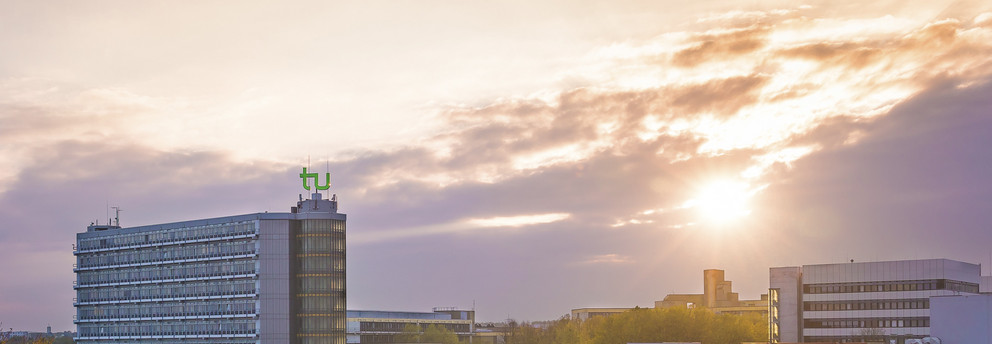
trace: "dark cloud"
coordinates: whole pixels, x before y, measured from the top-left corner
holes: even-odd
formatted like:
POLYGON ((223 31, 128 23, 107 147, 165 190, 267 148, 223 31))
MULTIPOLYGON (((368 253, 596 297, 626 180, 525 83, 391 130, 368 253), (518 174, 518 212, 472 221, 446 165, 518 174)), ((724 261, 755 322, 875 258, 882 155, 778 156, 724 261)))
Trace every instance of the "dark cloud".
POLYGON ((781 205, 771 212, 778 238, 793 245, 782 247, 810 263, 844 261, 844 255, 861 260, 943 257, 981 263, 988 257, 985 243, 992 239, 988 227, 992 219, 986 210, 992 203, 992 186, 986 180, 992 169, 992 156, 986 150, 992 136, 992 121, 986 113, 992 104, 984 95, 992 90, 992 82, 966 89, 956 88, 957 80, 945 80, 894 109, 888 116, 860 128, 866 131, 866 137, 854 145, 835 146, 800 161, 767 190, 765 203, 781 205))

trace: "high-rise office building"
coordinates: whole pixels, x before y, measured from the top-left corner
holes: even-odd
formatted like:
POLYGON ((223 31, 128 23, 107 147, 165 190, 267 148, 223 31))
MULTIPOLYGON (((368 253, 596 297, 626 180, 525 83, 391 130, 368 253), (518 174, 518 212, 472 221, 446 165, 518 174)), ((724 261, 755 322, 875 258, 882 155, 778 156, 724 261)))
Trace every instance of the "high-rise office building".
POLYGON ((346 215, 337 212, 337 198, 323 199, 320 193, 313 193, 311 199, 301 200, 287 213, 258 213, 125 228, 116 225, 90 225, 86 232, 77 234, 74 252, 76 259, 75 274, 77 343, 195 343, 202 344, 241 343, 346 344, 345 241, 346 215))
POLYGON ((933 297, 979 294, 981 265, 945 259, 807 265, 800 267, 770 268, 769 311, 770 342, 852 342, 881 341, 901 344, 930 336, 931 316, 930 307, 933 297))

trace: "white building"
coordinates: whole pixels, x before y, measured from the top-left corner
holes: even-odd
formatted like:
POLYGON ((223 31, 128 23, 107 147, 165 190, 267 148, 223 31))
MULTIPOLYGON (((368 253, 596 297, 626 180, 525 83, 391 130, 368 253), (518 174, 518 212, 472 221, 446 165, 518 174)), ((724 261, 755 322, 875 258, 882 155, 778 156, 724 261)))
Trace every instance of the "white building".
POLYGON ((937 297, 931 298, 931 336, 938 338, 942 344, 992 344, 992 295, 983 294, 981 295, 968 295, 937 297))
POLYGON ((981 277, 980 265, 944 259, 811 265, 770 269, 769 311, 770 342, 839 342, 892 341, 902 344, 908 339, 921 339, 931 335, 931 297, 978 294, 981 277))

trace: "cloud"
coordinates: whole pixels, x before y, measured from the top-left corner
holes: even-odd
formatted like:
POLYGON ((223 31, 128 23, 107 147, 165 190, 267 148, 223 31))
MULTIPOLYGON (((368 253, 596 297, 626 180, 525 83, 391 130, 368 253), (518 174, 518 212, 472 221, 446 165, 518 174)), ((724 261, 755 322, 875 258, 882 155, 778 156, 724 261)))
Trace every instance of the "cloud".
POLYGON ((762 48, 765 44, 765 36, 771 28, 766 26, 753 26, 748 28, 738 29, 728 29, 724 31, 714 33, 710 32, 691 38, 692 46, 674 54, 672 58, 672 64, 681 67, 691 67, 718 59, 723 59, 729 56, 740 55, 750 53, 762 48))
POLYGON ((629 264, 634 262, 630 257, 624 256, 617 254, 603 254, 599 255, 595 255, 588 259, 581 262, 583 264, 629 264))
POLYGON ((565 213, 550 213, 548 214, 525 215, 513 216, 507 216, 471 219, 467 223, 484 227, 517 227, 538 224, 545 224, 565 220, 572 215, 565 213))
MULTIPOLYGON (((627 41, 591 54, 589 68, 573 71, 585 85, 434 108, 437 126, 431 134, 388 147, 346 151, 326 162, 343 212, 349 213, 349 269, 357 300, 410 305, 388 287, 398 278, 420 286, 426 296, 467 300, 482 294, 500 313, 512 307, 543 316, 552 311, 503 300, 502 295, 532 295, 566 311, 577 296, 559 291, 590 283, 587 278, 626 282, 609 285, 617 303, 654 292, 662 278, 646 272, 670 268, 671 261, 688 262, 673 274, 696 276, 708 264, 747 271, 748 276, 762 275, 764 266, 802 257, 831 260, 830 249, 807 244, 842 245, 838 240, 864 234, 874 243, 899 235, 892 223, 926 234, 909 220, 882 220, 875 209, 890 217, 940 210, 939 222, 908 216, 936 228, 953 224, 954 206, 973 210, 988 203, 980 187, 966 189, 948 181, 958 178, 980 185, 986 166, 983 111, 992 69, 992 35, 986 13, 975 17, 921 22, 899 17, 852 18, 799 16, 800 10, 720 14, 698 22, 699 30, 671 32, 646 41, 627 41), (716 179, 738 182, 753 190, 753 213, 732 226, 709 229, 686 203, 716 179), (561 266, 589 264, 614 267, 591 277, 562 270, 561 266), (458 288, 436 292, 436 285, 454 285, 458 288), (512 230, 513 224, 541 230, 512 230)), ((288 208, 299 191, 297 159, 257 154, 259 148, 275 142, 239 125, 271 127, 274 136, 297 140, 311 128, 286 128, 235 111, 211 118, 217 108, 183 98, 156 97, 114 87, 79 87, 26 80, 6 80, 0 88, 0 154, 11 163, 0 178, 0 216, 5 222, 0 237, 2 271, 69 286, 69 274, 31 275, 39 266, 19 265, 17 244, 53 252, 52 266, 71 257, 67 242, 89 222, 104 218, 107 204, 123 206, 125 226, 288 208)), ((982 217, 967 213, 967 233, 981 237, 982 217)), ((335 149, 317 138, 306 149, 335 149)), ((7 282, 0 294, 24 289, 7 282)))

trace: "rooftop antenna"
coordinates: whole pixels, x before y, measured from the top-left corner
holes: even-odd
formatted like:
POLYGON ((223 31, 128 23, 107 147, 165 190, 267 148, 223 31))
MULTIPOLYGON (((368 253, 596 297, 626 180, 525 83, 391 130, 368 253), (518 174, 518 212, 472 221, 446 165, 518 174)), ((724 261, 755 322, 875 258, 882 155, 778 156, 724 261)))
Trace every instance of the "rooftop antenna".
POLYGON ((115 206, 110 208, 113 208, 115 211, 115 216, 114 221, 115 219, 115 225, 119 227, 120 226, 119 217, 119 213, 123 210, 118 206, 115 206))

